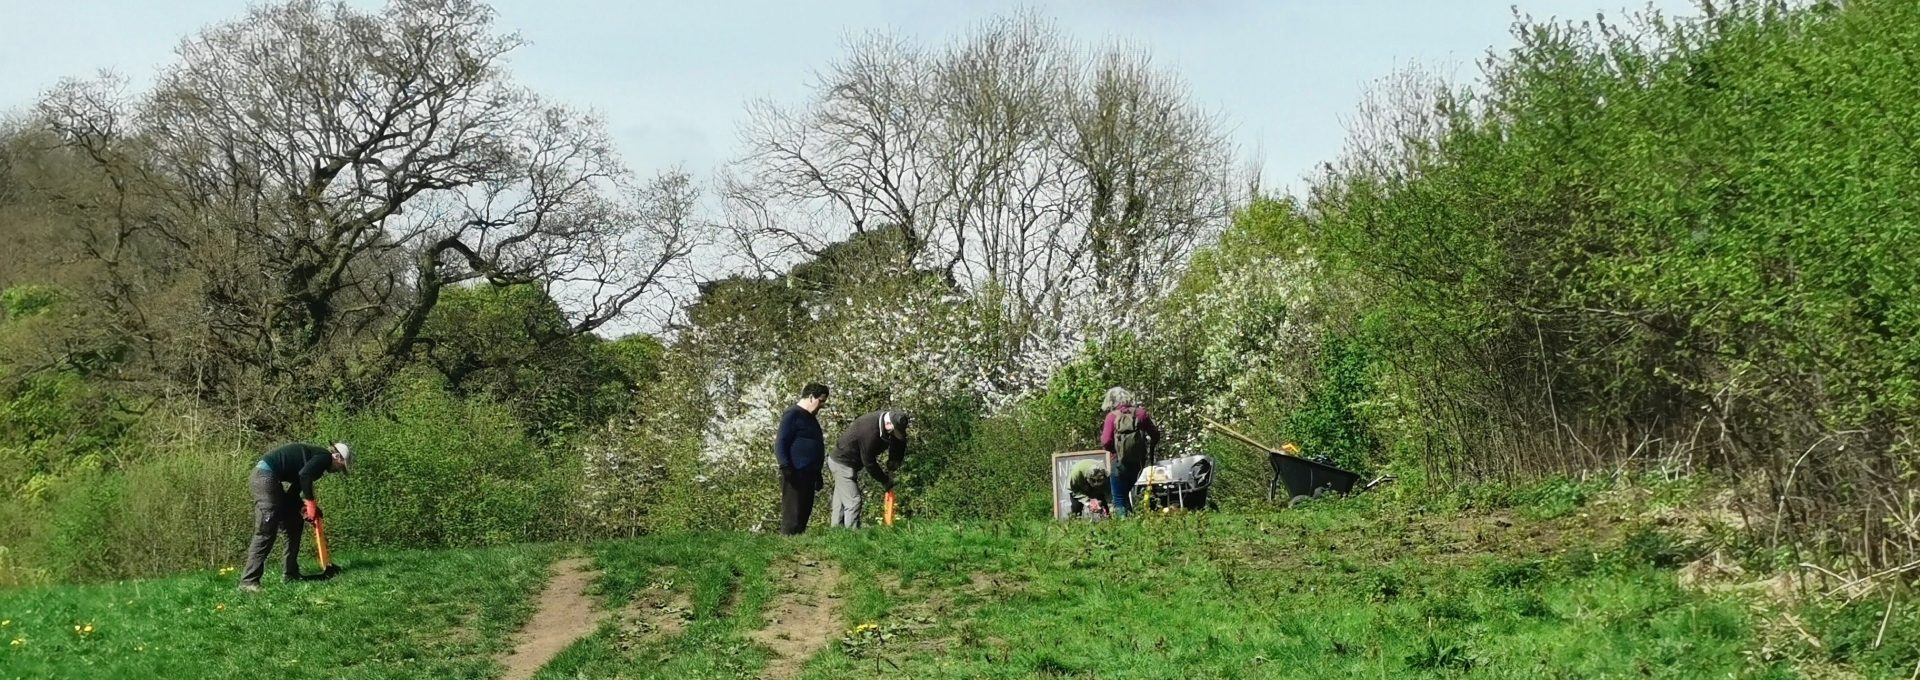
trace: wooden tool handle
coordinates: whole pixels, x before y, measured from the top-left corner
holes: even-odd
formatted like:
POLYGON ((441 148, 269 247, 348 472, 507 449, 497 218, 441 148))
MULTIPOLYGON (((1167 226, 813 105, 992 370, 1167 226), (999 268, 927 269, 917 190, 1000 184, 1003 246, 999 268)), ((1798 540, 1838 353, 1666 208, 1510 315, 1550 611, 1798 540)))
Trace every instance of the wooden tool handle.
POLYGON ((1278 452, 1278 449, 1264 445, 1248 436, 1220 423, 1207 418, 1202 418, 1209 426, 1232 438, 1261 450, 1271 452, 1278 452))

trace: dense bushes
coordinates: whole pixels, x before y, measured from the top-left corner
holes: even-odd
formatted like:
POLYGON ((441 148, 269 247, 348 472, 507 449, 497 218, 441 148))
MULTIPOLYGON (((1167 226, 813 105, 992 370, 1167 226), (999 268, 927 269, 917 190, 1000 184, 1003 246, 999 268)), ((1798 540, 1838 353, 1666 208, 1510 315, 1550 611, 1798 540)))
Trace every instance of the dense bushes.
MULTIPOLYGON (((317 487, 339 551, 389 547, 468 546, 575 538, 587 531, 579 510, 580 465, 566 449, 540 447, 507 408, 484 397, 459 400, 430 372, 413 372, 395 386, 389 404, 349 416, 335 409, 319 416, 314 442, 337 438, 353 442, 361 454, 355 475, 326 477, 317 487)), ((208 427, 203 413, 153 413, 115 445, 132 462, 108 468, 86 467, 60 475, 33 496, 19 495, 0 503, 0 545, 7 546, 0 582, 98 580, 163 573, 186 567, 237 566, 252 530, 252 501, 245 484, 251 466, 272 442, 255 436, 237 436, 234 425, 208 427)))
POLYGON ((1920 226, 1920 160, 1912 141, 1920 116, 1908 67, 1920 49, 1920 5, 1865 0, 1844 5, 1735 2, 1698 20, 1516 25, 1519 48, 1489 60, 1481 86, 1471 91, 1401 82, 1391 106, 1363 115, 1349 157, 1317 182, 1309 205, 1318 251, 1352 277, 1381 348, 1392 360, 1392 399, 1415 409, 1426 426, 1407 433, 1449 470, 1485 477, 1583 470, 1629 462, 1678 466, 1707 463, 1740 477, 1763 478, 1793 537, 1873 563, 1905 562, 1920 546, 1912 509, 1917 469, 1913 435, 1920 421, 1920 226))
POLYGON ((7 556, 0 560, 0 583, 106 579, 163 573, 188 566, 230 565, 243 550, 251 528, 251 504, 245 485, 246 469, 257 457, 230 429, 205 427, 204 414, 168 410, 151 412, 114 444, 129 462, 108 467, 88 465, 43 478, 33 494, 19 494, 0 501, 0 544, 7 556))
POLYGON ((562 452, 537 446, 507 407, 480 396, 462 401, 451 396, 436 376, 419 371, 402 377, 384 408, 351 415, 324 413, 317 426, 318 441, 347 440, 363 452, 361 469, 350 475, 327 478, 320 493, 343 541, 376 546, 423 546, 488 545, 579 536, 581 530, 574 499, 579 468, 575 460, 562 452))
MULTIPOLYGON (((461 388, 451 386, 446 365, 425 360, 393 381, 378 402, 325 408, 297 432, 271 437, 252 432, 241 422, 197 409, 188 398, 129 405, 74 366, 23 374, 0 390, 0 481, 8 491, 0 505, 0 582, 108 579, 238 563, 253 524, 245 479, 264 449, 285 438, 350 440, 361 450, 362 474, 325 479, 319 490, 342 548, 475 545, 568 538, 585 531, 578 501, 582 466, 563 434, 630 404, 632 392, 653 379, 660 346, 648 338, 609 342, 570 340, 557 360, 568 368, 548 376, 526 373, 515 363, 543 351, 526 339, 539 329, 500 323, 489 333, 452 333, 445 328, 475 329, 474 318, 529 306, 505 292, 473 293, 481 305, 456 299, 435 331, 486 354, 464 365, 461 388)), ((0 327, 0 341, 37 331, 34 315, 12 303, 0 327)), ((435 347, 449 354, 461 346, 451 342, 435 347)))

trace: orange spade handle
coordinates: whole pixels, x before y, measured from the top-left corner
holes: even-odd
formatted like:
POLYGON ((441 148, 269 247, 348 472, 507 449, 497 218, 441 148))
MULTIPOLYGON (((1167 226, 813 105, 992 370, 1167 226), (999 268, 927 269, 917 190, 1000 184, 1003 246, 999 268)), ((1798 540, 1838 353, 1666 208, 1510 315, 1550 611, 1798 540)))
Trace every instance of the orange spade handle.
POLYGON ((324 532, 324 520, 317 520, 313 522, 315 539, 315 544, 321 566, 323 570, 331 566, 329 554, 324 532))
POLYGON ((884 502, 884 513, 883 517, 885 525, 892 526, 894 522, 895 508, 896 500, 894 491, 889 490, 885 493, 884 502))

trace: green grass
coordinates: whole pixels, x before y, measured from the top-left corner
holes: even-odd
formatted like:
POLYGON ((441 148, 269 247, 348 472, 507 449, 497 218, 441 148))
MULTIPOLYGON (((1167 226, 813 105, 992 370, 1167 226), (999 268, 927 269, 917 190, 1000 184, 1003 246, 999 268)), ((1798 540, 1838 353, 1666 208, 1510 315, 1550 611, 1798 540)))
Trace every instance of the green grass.
POLYGON ((484 678, 498 674, 491 657, 505 649, 510 635, 531 615, 531 595, 546 579, 553 548, 537 546, 487 550, 384 553, 342 560, 346 571, 333 581, 284 584, 270 578, 261 594, 238 593, 235 576, 209 572, 170 578, 85 586, 40 587, 0 592, 0 667, 0 678, 399 678, 403 677, 484 678), (92 625, 91 634, 74 629, 92 625))
POLYGON ((1339 677, 1479 676, 1486 677, 1793 677, 1783 662, 1749 661, 1753 625, 1746 601, 1689 594, 1675 585, 1670 544, 1570 516, 1547 522, 1525 513, 1425 515, 1363 498, 1265 514, 1195 514, 1098 525, 1034 522, 902 526, 856 533, 824 532, 796 540, 721 534, 650 538, 599 545, 604 605, 618 609, 656 578, 695 594, 694 623, 681 637, 653 637, 622 652, 618 627, 607 625, 547 668, 545 678, 756 677, 769 657, 745 635, 760 626, 770 591, 769 565, 818 556, 844 568, 842 621, 832 646, 809 661, 800 677, 1026 678, 1339 677), (852 635, 845 629, 875 623, 874 632, 852 635))
MULTIPOLYGON (((1363 497, 1265 513, 1168 515, 1100 525, 1033 522, 903 525, 857 532, 821 531, 799 539, 732 533, 663 536, 597 544, 590 549, 602 574, 593 591, 606 610, 622 610, 651 589, 665 588, 689 599, 690 622, 676 635, 608 622, 545 666, 541 678, 751 678, 764 672, 773 654, 753 641, 792 562, 819 559, 843 569, 829 647, 806 662, 798 677, 1026 678, 1557 677, 1798 678, 1795 663, 1845 665, 1866 677, 1907 677, 1920 636, 1898 624, 1873 646, 1884 600, 1845 610, 1806 609, 1804 620, 1831 643, 1822 651, 1784 648, 1750 600, 1683 591, 1670 568, 1698 550, 1593 507, 1542 513, 1517 509, 1425 512, 1410 504, 1363 497)), ((560 547, 522 547, 483 551, 393 553, 366 559, 335 582, 275 588, 253 599, 232 592, 232 578, 205 574, 134 583, 0 592, 6 636, 25 636, 27 646, 0 650, 0 677, 496 677, 509 633, 530 616, 530 600, 560 547), (70 630, 87 622, 97 626, 91 637, 70 630), (260 640, 282 640, 286 653, 260 640)), ((1920 620, 1920 611, 1896 607, 1895 624, 1920 620)))
POLYGON ((882 625, 931 616, 936 624, 857 655, 827 654, 809 668, 817 678, 897 668, 914 677, 1400 677, 1470 672, 1483 677, 1717 677, 1776 674, 1779 669, 1750 667, 1740 652, 1748 636, 1746 608, 1738 602, 1695 597, 1676 588, 1671 572, 1607 556, 1594 560, 1589 545, 1565 546, 1584 558, 1556 558, 1559 536, 1518 527, 1378 514, 1355 501, 1347 506, 1259 516, 1195 515, 1108 526, 987 526, 962 529, 914 528, 890 536, 832 537, 826 542, 843 561, 865 572, 856 582, 876 604, 856 614, 882 625), (900 576, 900 589, 884 588, 888 575, 900 576))

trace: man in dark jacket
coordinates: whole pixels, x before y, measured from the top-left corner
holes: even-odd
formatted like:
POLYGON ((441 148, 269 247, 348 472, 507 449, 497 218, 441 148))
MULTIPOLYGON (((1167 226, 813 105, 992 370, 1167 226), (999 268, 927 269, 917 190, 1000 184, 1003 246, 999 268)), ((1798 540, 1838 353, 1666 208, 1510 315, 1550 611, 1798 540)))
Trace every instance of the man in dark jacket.
POLYGON ((824 434, 818 420, 818 413, 827 401, 829 391, 826 386, 810 382, 801 391, 800 399, 783 413, 774 444, 774 453, 781 478, 781 534, 796 535, 804 533, 814 505, 816 494, 823 484, 822 467, 825 460, 824 434))
POLYGON ((910 415, 902 411, 884 410, 860 416, 842 434, 828 463, 835 479, 831 517, 832 525, 853 528, 860 527, 863 502, 860 476, 863 471, 881 484, 884 489, 891 491, 894 487, 893 473, 898 470, 905 456, 910 415), (879 461, 879 454, 883 449, 889 453, 884 469, 879 461))
POLYGON ((322 517, 314 490, 314 483, 327 472, 347 473, 354 454, 345 443, 335 442, 329 448, 300 443, 284 444, 269 451, 252 470, 249 485, 255 504, 256 531, 251 540, 240 586, 243 591, 258 592, 265 561, 279 532, 287 535, 283 575, 287 581, 300 580, 301 574, 298 559, 303 520, 312 521, 322 517))

